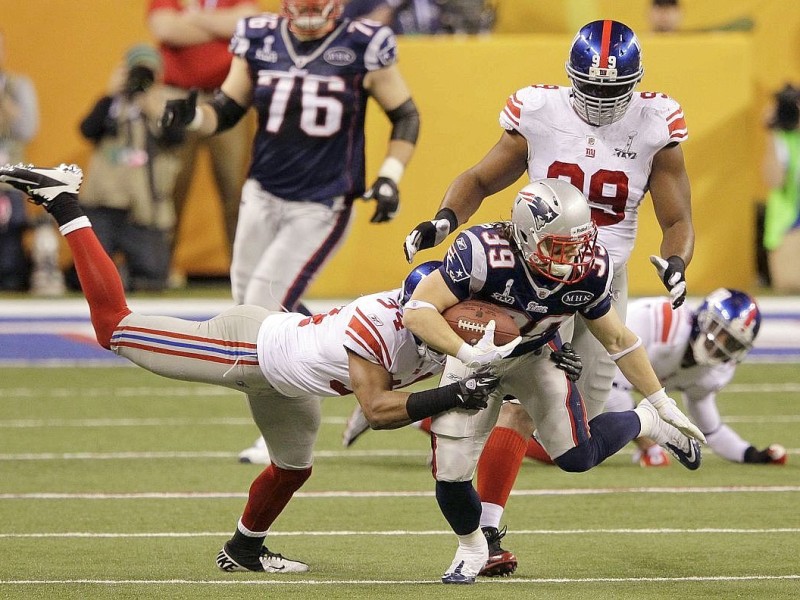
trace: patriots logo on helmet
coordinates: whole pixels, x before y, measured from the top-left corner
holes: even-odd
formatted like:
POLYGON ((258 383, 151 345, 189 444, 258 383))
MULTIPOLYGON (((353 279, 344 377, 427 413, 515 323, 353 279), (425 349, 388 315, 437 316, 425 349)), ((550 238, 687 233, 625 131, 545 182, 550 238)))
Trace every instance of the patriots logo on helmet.
POLYGON ((555 212, 552 206, 540 196, 521 191, 519 194, 520 199, 527 201, 526 204, 533 218, 533 224, 536 231, 540 231, 548 224, 552 222, 558 217, 559 213, 555 212))

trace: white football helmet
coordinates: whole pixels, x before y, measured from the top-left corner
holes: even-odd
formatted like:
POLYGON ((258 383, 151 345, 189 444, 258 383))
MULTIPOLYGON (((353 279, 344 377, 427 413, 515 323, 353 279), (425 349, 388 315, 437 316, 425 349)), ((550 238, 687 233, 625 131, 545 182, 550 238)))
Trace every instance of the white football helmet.
POLYGON ((589 274, 593 261, 597 230, 591 216, 591 211, 583 194, 575 187, 564 180, 549 178, 535 181, 527 185, 517 194, 512 211, 512 236, 526 263, 538 273, 552 280, 569 284, 580 282, 589 274))
POLYGON ((323 32, 328 25, 332 23, 341 15, 342 7, 342 0, 282 0, 282 13, 289 21, 289 27, 292 32, 307 36, 313 36, 323 32))

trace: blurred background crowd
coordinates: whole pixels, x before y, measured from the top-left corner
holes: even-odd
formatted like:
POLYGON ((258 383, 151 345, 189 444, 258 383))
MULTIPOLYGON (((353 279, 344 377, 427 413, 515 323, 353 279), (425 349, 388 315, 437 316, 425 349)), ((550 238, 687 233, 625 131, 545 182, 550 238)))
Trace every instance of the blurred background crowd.
MULTIPOLYGON (((800 118, 800 4, 778 0, 400 0, 348 0, 344 15, 388 23, 399 35, 398 64, 413 95, 423 124, 416 152, 400 184, 403 201, 397 217, 388 226, 368 226, 373 209, 357 202, 354 225, 342 248, 310 288, 307 297, 342 298, 397 286, 408 269, 400 250, 407 231, 436 210, 448 183, 500 135, 497 117, 509 93, 525 85, 543 82, 567 84, 564 53, 575 30, 592 19, 613 18, 631 26, 642 42, 646 74, 638 90, 658 89, 680 100, 692 134, 684 149, 698 240, 688 280, 691 293, 702 295, 721 285, 757 292, 793 293, 800 290, 800 118)), ((202 140, 158 127, 164 101, 197 89, 209 97, 222 82, 230 64, 228 45, 237 20, 243 15, 280 10, 279 0, 174 0, 84 0, 81 4, 0 0, 8 17, 0 27, 0 162, 78 163, 87 174, 82 196, 102 243, 115 258, 130 291, 159 291, 197 281, 227 281, 236 213, 256 123, 251 111, 232 131, 202 140), (159 18, 158 8, 172 3, 191 19, 159 18), (196 54, 174 50, 188 47, 204 48, 196 54)), ((0 289, 55 297, 74 285, 69 254, 49 222, 16 191, 0 188, 0 289)), ((629 264, 631 296, 663 293, 646 257, 656 251, 660 236, 651 210, 643 206, 638 245, 629 264)), ((372 181, 381 164, 390 123, 380 110, 367 112, 367 181, 372 181)), ((472 222, 508 218, 514 186, 502 198, 486 203, 472 222)))

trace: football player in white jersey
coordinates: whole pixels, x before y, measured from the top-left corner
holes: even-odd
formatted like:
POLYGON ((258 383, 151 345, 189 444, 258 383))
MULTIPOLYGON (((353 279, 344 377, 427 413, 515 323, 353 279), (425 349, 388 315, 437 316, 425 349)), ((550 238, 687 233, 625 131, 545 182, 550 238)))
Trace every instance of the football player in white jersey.
MULTIPOLYGON (((705 435, 709 447, 718 455, 732 462, 759 464, 785 464, 787 457, 785 449, 777 443, 761 450, 744 440, 730 427, 723 423, 716 402, 716 395, 732 380, 737 366, 748 354, 759 331, 761 320, 760 311, 754 299, 744 292, 721 287, 706 297, 695 312, 684 306, 672 311, 669 298, 641 298, 628 305, 627 326, 640 336, 659 379, 674 394, 683 395, 688 414, 705 435)), ((634 406, 631 384, 618 371, 606 407, 607 411, 628 410, 634 406)), ((645 459, 648 451, 661 458, 660 466, 666 457, 657 444, 645 438, 638 438, 639 450, 634 458, 644 466, 653 466, 653 462, 645 459)))
POLYGON ((485 373, 471 375, 446 386, 410 394, 395 390, 443 371, 443 356, 429 350, 403 326, 402 305, 425 275, 439 267, 440 263, 414 269, 402 288, 367 296, 326 314, 307 316, 296 313, 282 313, 251 305, 237 305, 206 321, 191 321, 170 317, 141 315, 129 310, 117 269, 100 244, 77 200, 83 172, 75 165, 46 168, 20 165, 0 167, 0 181, 25 192, 54 217, 72 252, 98 342, 102 346, 148 370, 166 377, 223 386, 246 393, 254 420, 267 443, 272 462, 251 484, 248 500, 233 537, 219 551, 216 562, 223 571, 305 572, 309 565, 269 551, 264 544, 270 526, 311 473, 313 447, 321 421, 320 397, 355 394, 373 428, 396 428, 455 407, 482 410, 498 379, 485 373))
MULTIPOLYGON (((662 235, 659 255, 650 257, 670 295, 673 307, 678 308, 686 296, 685 267, 691 260, 694 244, 689 181, 680 144, 689 136, 680 104, 663 93, 633 91, 644 74, 639 40, 631 29, 618 21, 598 20, 582 27, 574 38, 565 67, 572 86, 536 85, 512 93, 500 115, 501 138, 478 163, 461 174, 451 183, 433 220, 420 223, 406 238, 403 251, 410 262, 417 251, 437 245, 474 214, 485 198, 510 186, 526 171, 531 180, 545 177, 566 179, 586 195, 599 230, 598 241, 608 250, 614 265, 614 306, 621 318, 625 320, 628 289, 626 263, 634 246, 639 206, 649 190, 662 235)), ((512 453, 507 439, 500 459, 484 464, 496 441, 490 437, 479 468, 478 490, 485 504, 483 526, 496 528, 527 444, 536 445, 530 437, 532 424, 516 406, 505 406, 496 428, 517 439, 512 453), (491 473, 490 480, 480 473, 491 473)), ((588 333, 583 322, 575 320, 573 333, 562 331, 582 359, 584 370, 578 384, 591 418, 602 412, 616 369, 601 345, 588 333)), ((516 563, 509 561, 509 568, 503 574, 511 573, 516 563)))

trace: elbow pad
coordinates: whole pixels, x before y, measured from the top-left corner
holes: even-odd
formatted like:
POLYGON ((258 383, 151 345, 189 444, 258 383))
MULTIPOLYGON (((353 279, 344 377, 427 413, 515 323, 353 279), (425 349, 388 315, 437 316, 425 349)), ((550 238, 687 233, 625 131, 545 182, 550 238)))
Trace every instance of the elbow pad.
POLYGON ((387 116, 392 123, 391 140, 403 140, 415 144, 419 135, 420 123, 420 119, 418 111, 413 99, 409 99, 396 108, 387 112, 387 116))
POLYGON ((217 126, 214 133, 218 133, 229 129, 239 122, 246 112, 246 108, 241 106, 235 101, 219 89, 209 103, 209 106, 213 109, 217 116, 217 126))

